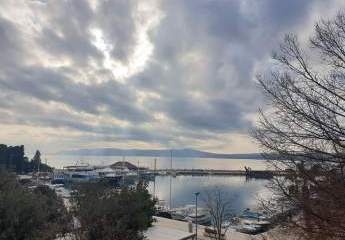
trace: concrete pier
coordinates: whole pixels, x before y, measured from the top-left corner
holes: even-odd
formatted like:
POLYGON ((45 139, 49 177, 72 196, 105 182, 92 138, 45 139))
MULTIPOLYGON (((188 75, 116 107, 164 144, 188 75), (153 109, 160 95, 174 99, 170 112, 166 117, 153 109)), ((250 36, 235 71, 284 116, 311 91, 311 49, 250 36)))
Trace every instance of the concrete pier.
POLYGON ((282 176, 286 173, 284 171, 262 170, 249 170, 251 171, 243 170, 225 170, 205 169, 159 169, 155 170, 147 170, 146 173, 154 174, 159 175, 175 175, 173 176, 182 175, 202 176, 209 175, 230 176, 245 176, 251 178, 260 178, 269 179, 273 177, 274 176, 282 176))

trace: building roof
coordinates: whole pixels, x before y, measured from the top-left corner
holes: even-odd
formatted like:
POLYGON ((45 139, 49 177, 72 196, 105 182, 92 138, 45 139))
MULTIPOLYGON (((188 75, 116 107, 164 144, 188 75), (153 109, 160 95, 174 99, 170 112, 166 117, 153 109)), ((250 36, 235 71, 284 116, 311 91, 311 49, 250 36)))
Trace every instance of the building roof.
POLYGON ((114 169, 119 168, 126 168, 130 170, 136 170, 138 169, 137 166, 136 166, 133 164, 129 162, 125 161, 120 161, 115 163, 109 166, 114 169))

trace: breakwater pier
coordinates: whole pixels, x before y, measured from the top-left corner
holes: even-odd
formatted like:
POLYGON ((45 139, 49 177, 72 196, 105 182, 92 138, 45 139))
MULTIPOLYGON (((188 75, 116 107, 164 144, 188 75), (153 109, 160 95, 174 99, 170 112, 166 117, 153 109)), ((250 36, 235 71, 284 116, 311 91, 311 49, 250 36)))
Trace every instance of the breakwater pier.
POLYGON ((204 176, 208 175, 231 176, 245 176, 251 178, 268 178, 266 179, 272 178, 275 176, 281 176, 285 175, 285 171, 265 170, 226 170, 206 169, 158 169, 154 170, 146 170, 146 173, 158 175, 171 175, 176 176, 181 175, 204 176))

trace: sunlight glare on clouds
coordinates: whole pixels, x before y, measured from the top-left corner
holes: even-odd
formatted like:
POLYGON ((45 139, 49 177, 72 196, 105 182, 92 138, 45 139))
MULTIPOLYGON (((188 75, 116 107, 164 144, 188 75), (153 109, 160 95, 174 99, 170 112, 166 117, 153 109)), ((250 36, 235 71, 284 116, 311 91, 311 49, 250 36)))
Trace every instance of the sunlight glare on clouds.
POLYGON ((154 118, 159 121, 163 121, 167 119, 167 118, 164 113, 154 113, 154 118))
POLYGON ((152 99, 157 100, 161 99, 161 97, 158 93, 147 91, 136 91, 137 101, 139 105, 144 104, 144 102, 148 100, 148 99, 152 99))
POLYGON ((156 0, 150 1, 139 1, 137 5, 136 10, 133 14, 134 24, 135 22, 136 38, 136 43, 131 52, 128 62, 123 62, 118 59, 112 58, 111 51, 115 48, 117 43, 105 38, 101 28, 95 28, 90 30, 94 38, 93 44, 102 52, 104 57, 103 66, 105 68, 112 71, 115 79, 123 84, 130 77, 144 70, 150 59, 154 50, 154 46, 150 41, 149 36, 150 32, 156 28, 163 17, 163 14, 160 10, 156 0))

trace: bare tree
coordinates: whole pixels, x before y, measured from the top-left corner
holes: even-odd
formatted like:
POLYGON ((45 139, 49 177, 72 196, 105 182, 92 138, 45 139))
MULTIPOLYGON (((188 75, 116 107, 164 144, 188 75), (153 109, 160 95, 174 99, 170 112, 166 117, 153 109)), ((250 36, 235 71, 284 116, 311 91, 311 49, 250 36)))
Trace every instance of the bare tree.
POLYGON ((345 239, 345 180, 344 176, 345 156, 345 19, 344 13, 339 13, 335 19, 327 21, 322 21, 315 25, 315 33, 311 38, 308 47, 302 48, 295 35, 290 34, 286 36, 278 51, 273 55, 273 59, 278 63, 269 76, 258 76, 259 81, 271 105, 264 111, 260 111, 260 118, 259 125, 254 135, 261 145, 265 154, 273 155, 278 159, 270 163, 277 169, 288 169, 286 178, 275 178, 272 182, 272 187, 276 195, 276 204, 284 203, 290 210, 294 210, 299 213, 295 217, 290 219, 291 226, 299 229, 305 239, 345 239))
POLYGON ((207 196, 204 200, 206 206, 211 216, 211 223, 213 227, 215 232, 214 237, 218 240, 224 239, 224 237, 230 227, 229 223, 233 216, 232 209, 232 199, 225 195, 223 191, 217 187, 212 191, 207 191, 205 195, 207 196))

